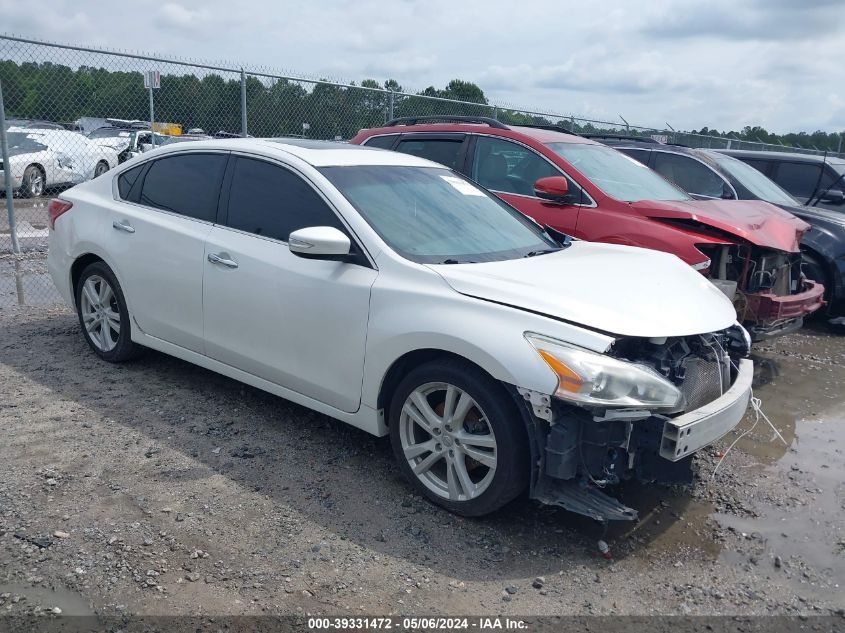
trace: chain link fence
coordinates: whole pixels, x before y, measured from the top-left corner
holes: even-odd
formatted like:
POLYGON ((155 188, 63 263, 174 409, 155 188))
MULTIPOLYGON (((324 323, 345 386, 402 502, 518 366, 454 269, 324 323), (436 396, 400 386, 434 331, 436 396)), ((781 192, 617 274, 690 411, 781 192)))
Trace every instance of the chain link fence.
POLYGON ((396 91, 369 81, 359 85, 288 76, 257 67, 245 68, 124 52, 65 45, 0 35, 0 88, 2 92, 5 138, 0 191, 8 210, 0 215, 0 304, 50 304, 60 300, 45 269, 48 234, 47 204, 50 197, 64 188, 101 175, 131 157, 159 145, 215 137, 238 136, 273 137, 286 136, 341 140, 351 138, 362 128, 378 126, 395 117, 434 115, 487 116, 509 124, 557 125, 577 133, 645 135, 697 147, 775 149, 789 148, 596 120, 502 104, 477 103, 396 91))

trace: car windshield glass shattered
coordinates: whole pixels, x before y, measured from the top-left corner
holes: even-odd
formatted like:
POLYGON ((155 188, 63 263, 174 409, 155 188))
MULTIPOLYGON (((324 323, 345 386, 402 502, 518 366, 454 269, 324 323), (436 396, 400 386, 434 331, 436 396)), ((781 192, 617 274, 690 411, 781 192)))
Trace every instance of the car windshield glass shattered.
POLYGON ((45 149, 45 146, 30 138, 27 133, 15 132, 7 132, 7 142, 10 150, 26 150, 39 151, 45 149))
POLYGON ((754 195, 760 199, 774 204, 799 205, 797 201, 779 186, 755 168, 742 161, 726 155, 711 152, 710 156, 726 171, 754 195))
POLYGON ((549 148, 562 157, 608 195, 619 200, 629 202, 644 200, 667 200, 671 201, 690 200, 689 196, 641 163, 607 146, 582 143, 563 143, 557 142, 546 144, 549 148))
POLYGON ((419 263, 462 263, 496 261, 518 258, 558 250, 558 245, 535 224, 517 211, 453 171, 433 167, 388 166, 345 166, 321 168, 321 172, 330 180, 388 245, 404 257, 419 263))

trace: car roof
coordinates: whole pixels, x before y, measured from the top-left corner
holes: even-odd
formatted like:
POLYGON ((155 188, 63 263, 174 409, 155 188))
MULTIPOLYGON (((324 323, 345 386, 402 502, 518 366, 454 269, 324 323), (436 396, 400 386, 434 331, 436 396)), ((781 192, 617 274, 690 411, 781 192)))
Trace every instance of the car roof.
MULTIPOLYGON (((397 119, 386 126, 361 130, 369 136, 392 134, 435 133, 475 133, 486 134, 508 138, 517 138, 519 134, 528 137, 540 143, 549 143, 556 142, 586 144, 600 144, 587 138, 562 131, 554 126, 508 125, 495 121, 495 125, 488 124, 484 118, 480 118, 476 121, 459 121, 460 117, 445 117, 444 121, 435 120, 429 122, 419 123, 414 121, 426 121, 425 117, 407 117, 411 124, 404 124, 402 119, 397 119)), ((440 117, 429 117, 433 120, 440 117)))
POLYGON ((443 166, 428 160, 410 155, 381 149, 338 142, 291 138, 230 138, 193 141, 189 143, 172 143, 155 150, 160 155, 174 153, 195 152, 199 149, 238 150, 283 158, 285 154, 296 156, 315 167, 369 165, 385 165, 445 168, 443 166))
POLYGON ((845 159, 833 156, 827 156, 792 152, 770 151, 746 150, 718 149, 714 150, 735 157, 755 157, 780 160, 788 160, 794 162, 800 162, 819 163, 824 162, 838 164, 845 164, 845 159))

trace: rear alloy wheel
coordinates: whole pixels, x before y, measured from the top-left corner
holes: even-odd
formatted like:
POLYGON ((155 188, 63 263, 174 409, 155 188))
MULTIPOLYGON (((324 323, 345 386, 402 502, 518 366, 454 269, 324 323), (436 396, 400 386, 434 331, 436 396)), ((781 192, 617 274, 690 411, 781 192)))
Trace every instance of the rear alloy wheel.
POLYGON ((22 197, 27 198, 39 197, 44 193, 45 185, 45 181, 44 174, 38 166, 34 165, 29 165, 25 170, 22 178, 22 182, 20 190, 22 197))
POLYGON ((413 370, 400 384, 391 407, 390 428, 392 445, 401 469, 414 486, 428 498, 454 512, 468 516, 476 516, 492 512, 516 497, 526 487, 528 474, 528 452, 523 423, 512 401, 501 385, 474 367, 453 361, 436 361, 413 370))
POLYGON ((79 318, 85 338, 93 350, 103 359, 112 362, 118 362, 127 360, 137 355, 138 347, 131 341, 130 320, 121 288, 110 268, 104 262, 94 262, 84 269, 77 284, 76 299, 79 318))
POLYGON ((101 161, 95 166, 94 176, 95 178, 105 173, 109 170, 109 166, 107 162, 101 161))

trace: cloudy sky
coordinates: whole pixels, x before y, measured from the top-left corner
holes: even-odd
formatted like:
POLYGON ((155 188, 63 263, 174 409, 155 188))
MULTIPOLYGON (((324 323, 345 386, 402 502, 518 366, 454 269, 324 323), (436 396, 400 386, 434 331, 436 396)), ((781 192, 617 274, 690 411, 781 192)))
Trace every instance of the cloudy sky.
POLYGON ((561 0, 251 0, 157 1, 43 0, 35 5, 29 0, 0 0, 0 32, 77 44, 158 52, 162 54, 263 66, 304 75, 349 80, 396 78, 407 90, 443 86, 454 77, 477 82, 491 100, 540 110, 617 121, 620 114, 633 124, 662 126, 667 122, 679 130, 706 126, 732 130, 757 124, 774 131, 845 130, 845 7, 842 0, 675 0, 576 2, 561 0))

